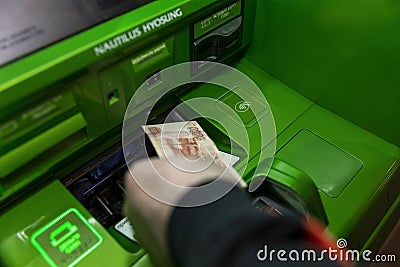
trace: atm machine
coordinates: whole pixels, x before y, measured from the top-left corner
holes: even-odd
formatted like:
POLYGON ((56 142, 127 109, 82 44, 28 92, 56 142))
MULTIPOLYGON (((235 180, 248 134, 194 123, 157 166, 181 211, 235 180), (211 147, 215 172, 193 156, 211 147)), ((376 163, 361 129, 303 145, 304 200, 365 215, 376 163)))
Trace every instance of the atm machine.
MULTIPOLYGON (((226 116, 227 123, 235 124, 238 117, 242 122, 236 126, 248 133, 251 150, 243 150, 241 143, 231 139, 225 129, 193 107, 188 107, 198 115, 198 121, 221 151, 235 155, 240 159, 234 166, 248 183, 257 178, 263 183, 252 193, 256 205, 293 212, 305 217, 316 216, 337 238, 345 238, 350 248, 378 250, 400 217, 400 126, 398 122, 400 111, 395 101, 399 99, 398 78, 391 68, 399 58, 383 51, 400 45, 389 38, 396 28, 386 26, 399 17, 383 4, 376 7, 374 1, 362 1, 376 16, 368 17, 353 4, 312 1, 297 4, 291 1, 237 0, 125 0, 116 2, 107 0, 27 1, 6 0, 1 3, 0 22, 0 266, 152 266, 146 253, 135 238, 132 228, 121 211, 125 193, 122 180, 127 169, 121 141, 121 132, 125 111, 136 90, 144 83, 148 88, 148 95, 165 85, 162 70, 176 64, 193 61, 199 62, 189 75, 213 72, 206 67, 209 61, 227 64, 247 75, 259 88, 267 100, 276 124, 276 151, 273 158, 259 158, 265 148, 259 144, 255 109, 237 110, 237 117, 226 116), (368 31, 381 35, 381 42, 366 42, 368 31), (258 164, 272 165, 269 171, 257 168, 258 164), (349 15, 342 10, 354 10, 349 15), (235 149, 226 145, 234 142, 235 149)), ((159 102, 151 112, 148 123, 163 123, 167 114, 177 105, 199 97, 206 97, 224 103, 233 110, 241 98, 224 88, 205 83, 176 87, 159 102)), ((153 153, 148 141, 133 143, 132 156, 142 158, 144 152, 153 153)), ((262 113, 263 105, 257 97, 250 95, 251 103, 260 105, 258 110, 262 113)), ((178 121, 185 120, 185 114, 177 112, 173 117, 178 121)))

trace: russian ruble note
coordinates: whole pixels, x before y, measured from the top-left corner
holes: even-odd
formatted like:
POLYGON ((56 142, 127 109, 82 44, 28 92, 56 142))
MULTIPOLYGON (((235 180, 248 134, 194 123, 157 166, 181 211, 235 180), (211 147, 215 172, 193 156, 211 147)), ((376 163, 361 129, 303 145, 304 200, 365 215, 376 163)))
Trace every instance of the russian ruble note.
MULTIPOLYGON (((218 149, 213 141, 196 121, 188 121, 184 122, 177 122, 142 126, 143 130, 148 136, 159 158, 178 157, 184 157, 189 160, 198 160, 215 164, 222 167, 227 167, 230 160, 227 160, 227 156, 222 154, 218 149)), ((245 182, 241 180, 240 183, 242 187, 246 186, 245 182)), ((233 155, 229 155, 232 157, 237 157, 233 155)))
POLYGON ((177 157, 184 157, 189 160, 197 160, 208 161, 212 160, 219 166, 227 166, 227 164, 214 143, 207 134, 196 121, 189 121, 187 122, 178 122, 162 124, 142 126, 152 143, 155 150, 160 158, 177 157))

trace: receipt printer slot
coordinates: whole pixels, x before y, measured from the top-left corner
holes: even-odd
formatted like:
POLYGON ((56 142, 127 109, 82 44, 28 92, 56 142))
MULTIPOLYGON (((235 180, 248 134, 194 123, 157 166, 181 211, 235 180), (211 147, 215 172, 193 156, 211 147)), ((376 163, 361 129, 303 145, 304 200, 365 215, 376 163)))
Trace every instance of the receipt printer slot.
POLYGON ((193 47, 193 59, 196 61, 211 61, 216 59, 221 58, 227 55, 234 50, 240 47, 241 43, 242 21, 242 17, 238 17, 220 27, 206 35, 195 41, 193 47))

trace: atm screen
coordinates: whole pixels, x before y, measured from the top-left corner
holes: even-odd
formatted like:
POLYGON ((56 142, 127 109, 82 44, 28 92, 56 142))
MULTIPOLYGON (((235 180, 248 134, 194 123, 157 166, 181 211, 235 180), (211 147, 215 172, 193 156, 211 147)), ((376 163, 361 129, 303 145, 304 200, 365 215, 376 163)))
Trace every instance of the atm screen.
POLYGON ((35 51, 95 25, 154 1, 155 0, 47 0, 1 0, 0 17, 0 66, 15 60, 35 51))

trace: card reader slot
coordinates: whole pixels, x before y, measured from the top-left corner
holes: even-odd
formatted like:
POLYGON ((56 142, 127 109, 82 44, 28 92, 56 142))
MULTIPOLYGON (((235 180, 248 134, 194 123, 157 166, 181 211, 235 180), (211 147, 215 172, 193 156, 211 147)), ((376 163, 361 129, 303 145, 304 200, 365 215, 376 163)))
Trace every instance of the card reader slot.
POLYGON ((253 192, 253 195, 258 196, 266 196, 283 207, 307 218, 312 216, 318 219, 327 226, 329 223, 318 190, 316 186, 309 176, 300 170, 282 160, 275 158, 271 168, 267 174, 263 171, 254 174, 254 170, 250 172, 249 176, 251 176, 255 183, 261 183, 257 190, 253 192))
POLYGON ((193 44, 193 59, 199 61, 208 60, 211 58, 220 58, 225 56, 238 47, 240 47, 242 19, 242 17, 238 17, 213 31, 205 36, 197 40, 193 44))

